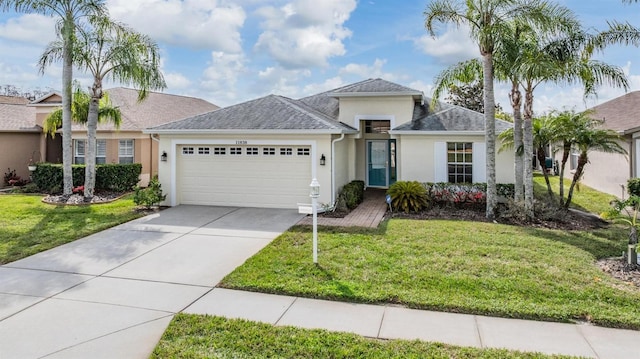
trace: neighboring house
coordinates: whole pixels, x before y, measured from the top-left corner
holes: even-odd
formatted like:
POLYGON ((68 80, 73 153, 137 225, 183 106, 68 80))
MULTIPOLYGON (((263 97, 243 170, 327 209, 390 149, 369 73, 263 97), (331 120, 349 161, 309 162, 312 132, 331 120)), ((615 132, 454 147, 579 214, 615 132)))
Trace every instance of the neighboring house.
MULTIPOLYGON (((158 143, 149 135, 141 132, 145 128, 216 110, 218 107, 204 100, 197 98, 150 92, 143 102, 137 102, 137 90, 125 88, 115 88, 106 90, 113 106, 120 109, 122 116, 122 122, 119 130, 109 123, 99 124, 97 132, 97 163, 142 163, 141 183, 146 184, 151 176, 157 173, 158 153, 158 143)), ((0 96, 0 148, 3 154, 0 158, 0 168, 11 168, 24 178, 29 176, 27 165, 31 158, 35 162, 45 162, 60 163, 62 159, 62 144, 60 130, 53 139, 42 132, 42 125, 47 116, 61 106, 61 94, 53 92, 31 102, 26 99, 0 96)), ((86 132, 84 125, 74 124, 72 129, 73 147, 73 162, 77 164, 84 163, 86 132)))
MULTIPOLYGON (((321 185, 319 202, 328 204, 333 203, 340 188, 351 180, 364 180, 367 187, 384 188, 399 180, 415 180, 423 182, 486 182, 484 119, 482 114, 452 105, 442 104, 434 111, 429 108, 429 100, 419 91, 380 79, 370 79, 298 100, 271 95, 182 120, 151 128, 143 132, 160 137, 160 153, 167 153, 166 161, 160 161, 159 177, 169 205, 186 204, 294 208, 301 203, 309 203, 309 184, 314 177, 321 185)), ((513 183, 513 153, 506 151, 497 155, 497 182, 513 183)), ((508 128, 511 124, 497 120, 498 133, 508 128)))
MULTIPOLYGON (((640 91, 634 91, 591 108, 595 112, 590 116, 603 121, 603 127, 618 132, 622 138, 620 145, 627 150, 628 155, 612 154, 594 151, 589 153, 589 162, 585 168, 581 183, 598 190, 620 197, 627 196, 626 187, 628 179, 639 176, 640 166, 640 91)), ((566 171, 568 179, 573 177, 573 171, 577 165, 578 152, 574 152, 570 159, 566 171)))

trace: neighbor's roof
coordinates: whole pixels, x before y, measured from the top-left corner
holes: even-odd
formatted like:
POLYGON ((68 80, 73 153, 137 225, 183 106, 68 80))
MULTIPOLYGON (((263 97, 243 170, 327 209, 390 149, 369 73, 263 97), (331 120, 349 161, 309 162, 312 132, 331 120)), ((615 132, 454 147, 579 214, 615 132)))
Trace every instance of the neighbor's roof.
POLYGON ((637 132, 640 128, 640 91, 634 91, 601 104, 592 108, 594 112, 591 116, 595 119, 604 120, 603 124, 606 128, 620 132, 637 132))
POLYGON ((29 100, 22 97, 0 96, 0 131, 41 131, 41 128, 35 126, 35 108, 25 106, 29 103, 29 100))
MULTIPOLYGON (((403 124, 393 129, 393 131, 442 131, 465 132, 480 132, 485 130, 485 123, 484 114, 462 107, 440 102, 433 108, 429 107, 430 99, 424 105, 418 104, 415 105, 413 119, 410 123, 403 124)), ((502 120, 496 119, 496 132, 500 133, 513 126, 510 123, 502 120)))
MULTIPOLYGON (((208 112, 218 109, 219 107, 202 99, 191 97, 160 93, 158 92, 149 92, 145 100, 138 102, 138 91, 129 88, 118 87, 106 90, 113 107, 117 107, 121 110, 122 121, 119 131, 140 131, 145 128, 159 125, 208 112)), ((114 126, 108 122, 99 125, 98 131, 108 131, 115 130, 114 126)), ((74 124, 73 130, 87 130, 83 125, 74 124)))
POLYGON ((338 122, 321 112, 300 101, 293 100, 282 96, 270 95, 264 97, 231 106, 180 121, 170 123, 152 128, 160 132, 177 130, 181 131, 202 130, 227 131, 266 130, 294 131, 303 130, 321 130, 333 132, 355 132, 355 129, 338 122))
POLYGON ((338 97, 347 96, 364 96, 387 95, 405 95, 422 96, 422 92, 414 89, 378 78, 374 79, 369 79, 352 84, 330 91, 329 95, 338 97))

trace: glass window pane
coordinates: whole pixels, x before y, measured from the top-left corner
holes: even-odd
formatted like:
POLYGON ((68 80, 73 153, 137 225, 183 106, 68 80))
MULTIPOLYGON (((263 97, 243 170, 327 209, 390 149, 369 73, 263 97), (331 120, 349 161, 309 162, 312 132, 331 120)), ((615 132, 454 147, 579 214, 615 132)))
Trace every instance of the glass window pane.
POLYGON ((99 157, 106 157, 106 140, 97 140, 96 147, 96 156, 99 157))

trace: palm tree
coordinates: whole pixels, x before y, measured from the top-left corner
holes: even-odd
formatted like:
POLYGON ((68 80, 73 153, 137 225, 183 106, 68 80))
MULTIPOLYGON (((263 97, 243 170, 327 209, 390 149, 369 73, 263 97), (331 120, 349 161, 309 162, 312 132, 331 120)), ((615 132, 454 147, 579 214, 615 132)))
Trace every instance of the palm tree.
POLYGON ((589 161, 588 157, 588 153, 592 151, 596 151, 608 153, 627 154, 627 152, 620 144, 621 138, 614 130, 604 129, 599 127, 602 122, 590 118, 575 129, 574 138, 574 146, 579 152, 577 166, 563 208, 568 209, 571 203, 574 189, 584 173, 584 168, 589 161))
POLYGON ((57 30, 62 42, 62 59, 63 63, 62 80, 62 118, 63 142, 62 146, 63 158, 63 195, 71 195, 73 182, 72 173, 72 143, 71 114, 72 80, 72 61, 73 45, 77 26, 82 18, 93 16, 104 16, 107 12, 105 0, 0 0, 0 9, 13 9, 19 12, 44 14, 58 18, 57 30))
MULTIPOLYGON (((160 63, 159 50, 156 43, 148 36, 140 34, 121 24, 113 22, 107 18, 94 18, 89 28, 79 28, 77 42, 74 51, 73 58, 75 65, 93 75, 93 83, 89 90, 90 98, 87 125, 87 152, 86 159, 84 195, 87 200, 93 197, 95 182, 95 164, 96 136, 99 114, 99 103, 103 96, 102 82, 106 78, 139 88, 138 101, 144 100, 151 89, 163 89, 167 87, 160 69, 160 63)), ((42 69, 55 60, 59 59, 63 49, 60 42, 52 42, 41 57, 39 64, 42 69)))
MULTIPOLYGON (((76 88, 73 94, 72 109, 72 118, 73 122, 84 125, 88 123, 89 106, 91 98, 87 92, 83 92, 77 83, 76 88)), ((99 104, 98 119, 99 123, 110 121, 118 129, 121 122, 121 113, 119 108, 112 106, 107 93, 105 93, 99 104)), ((53 138, 58 129, 62 126, 62 109, 58 109, 49 114, 43 123, 43 132, 50 135, 53 138)))

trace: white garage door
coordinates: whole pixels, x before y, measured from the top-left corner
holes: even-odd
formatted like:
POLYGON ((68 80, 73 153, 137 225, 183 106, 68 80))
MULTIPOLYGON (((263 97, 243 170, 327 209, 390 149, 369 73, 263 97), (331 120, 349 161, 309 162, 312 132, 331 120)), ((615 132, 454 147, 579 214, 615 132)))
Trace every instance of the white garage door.
POLYGON ((311 181, 311 152, 309 146, 253 146, 209 145, 187 145, 178 147, 177 180, 177 196, 181 204, 282 208, 296 208, 298 203, 309 203, 309 185, 311 181))

